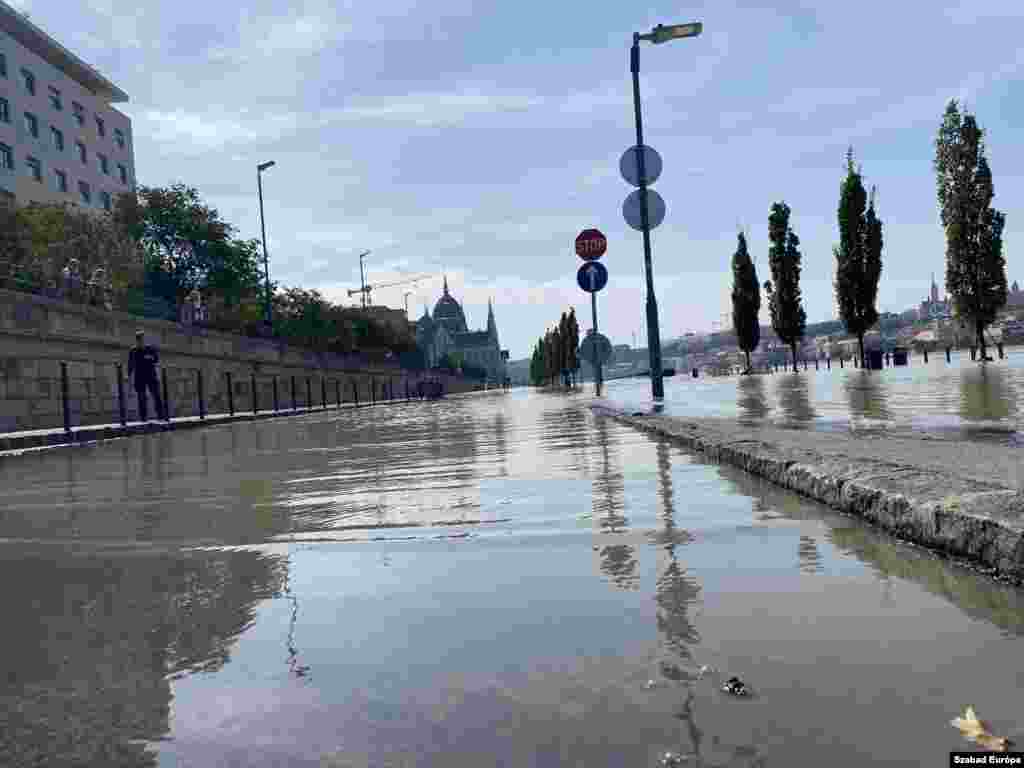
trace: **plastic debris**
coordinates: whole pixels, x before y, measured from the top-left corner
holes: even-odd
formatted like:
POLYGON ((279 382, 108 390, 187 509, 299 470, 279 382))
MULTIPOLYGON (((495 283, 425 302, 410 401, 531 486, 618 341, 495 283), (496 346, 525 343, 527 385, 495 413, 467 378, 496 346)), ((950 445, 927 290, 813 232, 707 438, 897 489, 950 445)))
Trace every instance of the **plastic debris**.
POLYGON ((960 730, 965 739, 976 743, 991 751, 1006 751, 1011 743, 1007 738, 994 736, 990 731, 988 724, 978 718, 972 706, 967 706, 963 716, 950 721, 952 726, 960 730))
POLYGON ((721 690, 732 695, 740 697, 746 697, 751 695, 751 690, 744 682, 737 677, 733 676, 724 683, 721 690))
POLYGON ((666 752, 661 758, 658 765, 662 768, 677 768, 683 765, 684 759, 681 755, 671 752, 666 752))
POLYGON ((708 665, 702 665, 698 671, 698 679, 702 678, 707 674, 714 671, 713 668, 708 665))

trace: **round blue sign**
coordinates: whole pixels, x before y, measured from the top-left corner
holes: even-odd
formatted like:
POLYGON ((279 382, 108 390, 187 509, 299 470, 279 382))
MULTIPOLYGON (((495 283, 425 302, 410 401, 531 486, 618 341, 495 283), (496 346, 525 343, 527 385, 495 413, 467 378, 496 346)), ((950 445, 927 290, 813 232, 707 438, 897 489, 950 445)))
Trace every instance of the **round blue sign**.
POLYGON ((582 290, 589 293, 596 293, 604 288, 608 279, 608 273, 606 268, 601 262, 591 261, 580 267, 577 273, 577 282, 582 290))

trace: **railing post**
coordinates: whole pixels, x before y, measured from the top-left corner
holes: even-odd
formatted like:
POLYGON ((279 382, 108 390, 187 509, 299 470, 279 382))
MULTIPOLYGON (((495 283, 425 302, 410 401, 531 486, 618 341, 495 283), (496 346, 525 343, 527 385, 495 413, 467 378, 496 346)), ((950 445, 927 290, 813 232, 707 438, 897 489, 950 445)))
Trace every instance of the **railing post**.
POLYGON ((341 405, 341 388, 340 379, 335 379, 336 399, 337 407, 340 411, 341 405))
POLYGON ((308 375, 306 378, 306 392, 307 398, 305 406, 307 410, 311 409, 312 405, 311 394, 311 380, 308 375))
POLYGON ((278 384, 277 376, 276 373, 273 377, 273 408, 276 413, 279 409, 278 384))
POLYGON ((251 371, 250 377, 251 391, 252 409, 253 415, 258 415, 258 396, 256 386, 256 380, 255 373, 251 371))
POLYGON ((357 381, 354 378, 352 382, 353 394, 353 398, 354 404, 357 408, 359 404, 357 381))
POLYGON ((66 433, 71 433, 69 402, 69 387, 67 363, 62 361, 60 364, 61 370, 62 412, 63 410, 63 426, 66 433))
POLYGON ((326 401, 327 394, 326 387, 326 382, 325 378, 321 375, 321 384, 322 406, 322 410, 326 410, 327 406, 326 401))
POLYGON ((126 426, 127 420, 124 385, 123 366, 120 362, 116 364, 117 374, 117 379, 118 401, 120 423, 122 427, 126 426))
POLYGON ((168 423, 171 421, 171 411, 170 402, 168 394, 167 374, 165 368, 161 368, 162 389, 163 395, 164 417, 164 421, 168 423))
POLYGON ((225 374, 227 382, 227 388, 229 412, 230 416, 234 416, 235 414, 232 380, 232 375, 230 371, 226 371, 225 374))
POLYGON ((291 377, 291 391, 292 409, 293 411, 297 410, 296 395, 296 378, 293 374, 291 377))
POLYGON ((371 405, 376 405, 376 382, 375 378, 371 376, 370 381, 371 405))
POLYGON ((206 416, 205 396, 204 387, 204 382, 202 368, 196 370, 197 376, 197 390, 199 414, 200 420, 205 420, 206 416))

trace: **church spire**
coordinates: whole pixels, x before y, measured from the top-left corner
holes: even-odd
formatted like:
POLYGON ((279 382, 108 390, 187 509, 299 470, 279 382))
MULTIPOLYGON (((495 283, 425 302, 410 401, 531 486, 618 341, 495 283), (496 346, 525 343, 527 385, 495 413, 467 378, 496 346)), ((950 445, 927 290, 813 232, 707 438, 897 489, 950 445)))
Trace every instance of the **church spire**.
POLYGON ((449 291, 446 274, 444 275, 443 288, 443 295, 447 296, 449 295, 449 291))
POLYGON ((497 342, 497 335, 498 337, 496 323, 494 315, 493 304, 492 300, 489 297, 488 304, 487 333, 497 342))

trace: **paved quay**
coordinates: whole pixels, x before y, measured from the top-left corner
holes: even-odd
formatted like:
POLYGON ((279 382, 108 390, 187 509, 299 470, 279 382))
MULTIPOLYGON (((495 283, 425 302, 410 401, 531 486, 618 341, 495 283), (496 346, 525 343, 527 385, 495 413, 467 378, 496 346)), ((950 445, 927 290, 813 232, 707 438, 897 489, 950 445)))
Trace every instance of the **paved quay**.
POLYGON ((197 416, 173 417, 169 420, 129 421, 124 426, 119 423, 73 426, 70 431, 59 428, 20 431, 0 434, 0 459, 5 453, 16 455, 20 451, 66 446, 135 435, 204 427, 240 422, 253 421, 303 415, 316 412, 354 409, 409 402, 404 399, 394 399, 356 404, 352 403, 330 404, 305 408, 258 411, 207 414, 204 419, 197 416))
POLYGON ((740 423, 724 418, 667 416, 623 409, 604 402, 592 405, 595 414, 674 439, 716 461, 731 464, 847 514, 858 516, 901 538, 943 554, 971 561, 997 579, 1024 584, 1024 474, 1021 448, 1008 444, 945 439, 914 432, 879 433, 819 432, 740 423))

